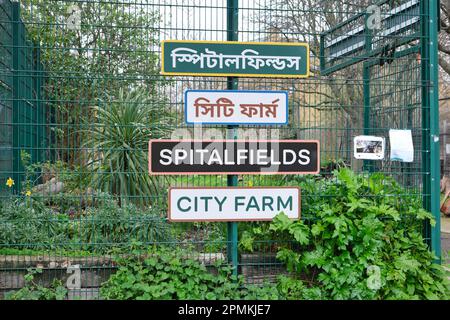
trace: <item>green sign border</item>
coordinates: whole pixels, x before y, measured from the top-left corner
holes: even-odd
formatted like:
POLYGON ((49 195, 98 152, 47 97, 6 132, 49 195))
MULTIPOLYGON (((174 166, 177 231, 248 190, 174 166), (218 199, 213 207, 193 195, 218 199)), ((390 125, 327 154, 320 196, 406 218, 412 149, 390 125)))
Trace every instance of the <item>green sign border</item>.
POLYGON ((293 43, 271 42, 251 42, 229 41, 219 41, 175 40, 163 40, 161 43, 161 54, 162 58, 161 75, 180 76, 194 76, 217 77, 235 77, 258 78, 310 78, 310 49, 308 43, 293 43), (285 74, 254 74, 232 73, 218 73, 174 72, 166 72, 164 69, 165 45, 167 43, 173 43, 218 44, 232 45, 236 44, 243 45, 247 44, 250 45, 263 45, 286 46, 301 46, 306 47, 306 58, 307 62, 306 69, 307 70, 306 74, 291 74, 293 75, 285 74))

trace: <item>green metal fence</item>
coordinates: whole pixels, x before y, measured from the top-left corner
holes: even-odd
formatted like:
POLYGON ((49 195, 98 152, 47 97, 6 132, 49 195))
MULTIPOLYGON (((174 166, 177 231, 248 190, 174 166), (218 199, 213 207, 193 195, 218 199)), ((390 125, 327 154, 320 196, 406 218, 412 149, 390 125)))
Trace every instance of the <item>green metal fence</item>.
MULTIPOLYGON (((14 190, 20 191, 24 173, 23 163, 21 159, 21 152, 27 152, 31 162, 41 162, 48 158, 47 145, 50 133, 46 131, 47 111, 45 102, 42 96, 43 92, 44 71, 40 59, 40 46, 33 44, 27 34, 25 26, 20 17, 19 4, 7 1, 1 3, 1 38, 2 46, 1 61, 2 71, 1 86, 2 100, 1 121, 2 125, 1 140, 1 160, 0 164, 2 181, 11 176, 16 182, 14 190)), ((3 195, 6 189, 3 183, 0 189, 3 195)))
MULTIPOLYGON (((321 175, 328 179, 336 165, 344 164, 356 172, 380 172, 396 179, 405 189, 402 195, 382 195, 401 198, 416 195, 438 220, 436 226, 424 225, 424 235, 432 250, 440 257, 439 208, 439 148, 437 84, 437 1, 349 1, 225 0, 152 0, 86 1, 29 0, 18 3, 7 0, 0 4, 1 51, 0 58, 0 176, 4 214, 0 220, 0 292, 20 289, 27 267, 44 267, 43 282, 68 277, 67 265, 78 265, 81 270, 81 292, 88 297, 96 296, 99 286, 116 268, 110 252, 114 249, 129 250, 130 244, 173 245, 192 248, 195 258, 207 264, 223 257, 251 282, 257 283, 287 272, 275 257, 279 239, 268 239, 258 242, 252 253, 237 245, 244 231, 261 223, 198 223, 168 224, 166 220, 168 186, 279 186, 303 180, 297 176, 175 176, 156 178, 148 175, 148 139, 194 135, 193 128, 184 124, 183 95, 185 89, 285 90, 289 92, 289 125, 265 130, 255 127, 204 127, 225 138, 234 138, 245 133, 242 129, 283 139, 318 139, 321 144, 321 175), (311 78, 302 79, 160 76, 161 40, 187 40, 281 42, 308 42, 311 49, 311 78), (388 151, 385 160, 376 162, 356 160, 353 156, 353 137, 364 134, 388 137, 389 129, 412 129, 414 145, 414 163, 390 162, 388 151), (375 3, 383 14, 382 29, 373 33, 367 26, 367 8, 375 3), (15 182, 13 189, 4 185, 10 176, 15 182), (5 212, 16 211, 13 218, 5 212)), ((315 198, 330 197, 319 191, 302 195, 303 203, 315 198)), ((302 219, 314 222, 314 212, 304 212, 302 219)))

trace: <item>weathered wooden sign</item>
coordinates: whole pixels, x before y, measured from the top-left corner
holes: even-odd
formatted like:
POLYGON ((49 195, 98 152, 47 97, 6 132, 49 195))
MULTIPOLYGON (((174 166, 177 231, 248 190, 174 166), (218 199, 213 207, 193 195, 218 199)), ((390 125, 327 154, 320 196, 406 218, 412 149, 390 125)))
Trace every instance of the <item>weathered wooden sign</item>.
POLYGON ((263 187, 241 188, 232 187, 214 188, 169 188, 169 205, 168 220, 174 222, 206 222, 211 221, 220 222, 243 221, 270 221, 282 211, 291 219, 299 219, 301 203, 300 198, 300 188, 296 187, 263 187))
POLYGON ((185 120, 187 124, 202 124, 249 125, 284 125, 288 123, 288 93, 285 91, 248 91, 226 90, 187 90, 185 93, 185 120))
POLYGON ((318 141, 290 140, 260 140, 256 141, 238 140, 219 140, 213 141, 191 140, 149 140, 149 173, 155 175, 188 175, 195 174, 199 175, 220 174, 317 174, 320 170, 320 154, 318 141))
POLYGON ((162 69, 161 74, 166 75, 207 76, 231 76, 254 77, 303 78, 309 77, 309 45, 305 43, 276 43, 272 42, 200 41, 168 40, 170 41, 162 41, 162 69))

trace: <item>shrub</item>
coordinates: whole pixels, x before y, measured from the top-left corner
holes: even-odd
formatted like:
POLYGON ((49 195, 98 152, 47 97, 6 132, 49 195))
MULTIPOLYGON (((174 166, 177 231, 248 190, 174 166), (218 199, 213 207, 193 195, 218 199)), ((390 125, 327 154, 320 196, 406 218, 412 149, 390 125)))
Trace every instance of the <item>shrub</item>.
POLYGON ((49 249, 56 248, 62 243, 66 243, 69 233, 69 227, 70 221, 66 215, 56 214, 40 202, 29 198, 25 200, 19 198, 12 201, 4 201, 0 202, 0 244, 10 247, 34 249, 49 248, 49 249))
MULTIPOLYGON (((420 198, 402 188, 392 179, 376 174, 369 177, 362 175, 358 176, 348 169, 336 170, 332 179, 315 181, 307 180, 302 184, 303 211, 305 220, 293 221, 283 214, 276 217, 266 232, 257 231, 264 240, 268 237, 280 240, 277 258, 286 264, 291 277, 281 277, 277 287, 283 297, 291 299, 444 299, 448 297, 444 274, 441 266, 433 263, 434 258, 420 233, 425 221, 432 220, 432 216, 421 208, 420 198)), ((241 240, 241 245, 249 249, 258 236, 248 231, 241 240)))
MULTIPOLYGON (((64 184, 64 190, 68 191, 79 190, 86 190, 88 187, 88 172, 83 171, 81 166, 69 165, 65 162, 58 160, 54 162, 48 161, 31 163, 31 155, 22 149, 21 154, 21 161, 25 170, 24 180, 22 184, 22 191, 23 193, 29 190, 33 190, 37 184, 47 182, 53 178, 64 184)), ((45 196, 52 195, 52 193, 48 191, 41 192, 45 196)))
POLYGON ((126 245, 134 241, 149 243, 157 242, 161 243, 173 241, 171 226, 166 221, 164 214, 163 209, 156 206, 149 208, 139 208, 131 203, 120 207, 113 201, 109 200, 105 200, 96 208, 88 208, 85 212, 84 217, 74 220, 74 224, 73 228, 76 234, 84 244, 84 249, 95 250, 107 250, 114 246, 126 245))
POLYGON ((162 208, 156 207, 141 209, 131 204, 121 207, 108 195, 104 194, 98 197, 98 207, 91 207, 87 209, 79 216, 73 216, 68 213, 58 213, 47 207, 40 201, 27 197, 25 200, 18 198, 13 201, 9 200, 0 203, 0 244, 7 246, 8 248, 35 249, 39 250, 47 249, 89 250, 95 252, 103 253, 115 247, 126 249, 132 240, 141 241, 146 243, 172 241, 170 226, 162 216, 162 208))
POLYGON ((161 248, 140 256, 136 254, 126 259, 119 259, 120 266, 118 270, 101 288, 101 297, 105 299, 122 300, 150 300, 154 299, 161 300, 169 300, 173 299, 184 300, 247 299, 278 299, 276 288, 270 286, 260 287, 252 286, 244 287, 243 278, 233 276, 231 268, 216 263, 215 267, 218 274, 214 274, 198 261, 189 258, 189 252, 171 248, 161 248))
POLYGON ((19 290, 13 293, 6 294, 5 299, 8 300, 63 300, 66 298, 68 291, 64 286, 60 280, 54 279, 54 280, 49 288, 37 284, 34 280, 35 274, 42 273, 42 269, 28 269, 28 274, 24 276, 25 282, 25 286, 19 290))
POLYGON ((152 100, 145 90, 132 90, 127 93, 121 88, 116 97, 111 97, 111 102, 100 101, 100 106, 93 107, 95 125, 86 122, 88 129, 84 130, 86 139, 82 147, 87 148, 89 161, 86 167, 88 171, 93 171, 90 185, 94 188, 120 197, 120 203, 134 203, 142 205, 150 204, 153 197, 157 196, 162 190, 160 179, 148 174, 148 157, 147 153, 149 139, 157 139, 165 136, 170 130, 170 117, 161 102, 152 100))

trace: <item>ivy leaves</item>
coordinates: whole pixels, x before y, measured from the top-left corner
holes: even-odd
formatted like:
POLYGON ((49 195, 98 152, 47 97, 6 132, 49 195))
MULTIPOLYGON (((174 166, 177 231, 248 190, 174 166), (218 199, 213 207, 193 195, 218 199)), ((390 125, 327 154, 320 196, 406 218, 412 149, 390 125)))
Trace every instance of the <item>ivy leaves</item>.
POLYGON ((180 300, 188 299, 193 300, 238 299, 277 299, 278 295, 273 286, 256 287, 245 286, 242 278, 238 278, 232 275, 232 269, 219 261, 215 263, 216 274, 211 273, 204 264, 190 258, 189 252, 178 249, 161 247, 147 252, 141 252, 141 256, 145 254, 145 258, 140 258, 135 252, 133 256, 120 260, 120 269, 101 287, 101 295, 103 299, 122 300, 134 299, 139 300, 169 300, 173 299, 180 300))
POLYGON ((6 300, 62 300, 66 299, 68 292, 61 280, 54 279, 48 288, 41 285, 36 281, 34 281, 37 274, 42 274, 43 270, 39 268, 32 269, 27 269, 28 273, 24 277, 25 282, 25 286, 19 290, 15 292, 5 295, 6 300))

